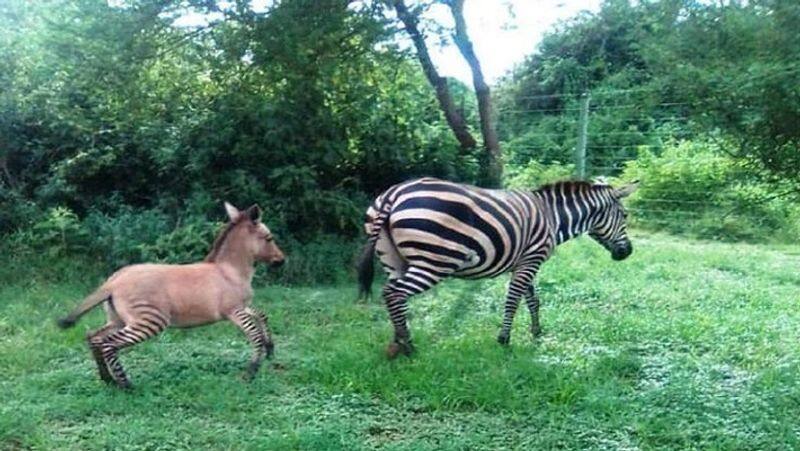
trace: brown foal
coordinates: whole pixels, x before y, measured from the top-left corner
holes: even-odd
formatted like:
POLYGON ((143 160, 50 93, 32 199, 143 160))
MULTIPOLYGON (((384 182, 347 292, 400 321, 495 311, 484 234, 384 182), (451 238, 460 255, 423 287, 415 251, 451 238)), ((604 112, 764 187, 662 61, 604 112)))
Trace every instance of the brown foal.
POLYGON ((227 318, 243 331, 255 349, 246 374, 249 379, 256 374, 264 358, 271 356, 274 347, 266 315, 251 306, 253 292, 251 284, 256 260, 276 265, 282 264, 285 257, 276 244, 270 231, 261 221, 261 209, 255 204, 243 212, 226 202, 225 207, 230 221, 215 240, 212 249, 203 262, 183 265, 140 264, 124 267, 110 277, 78 307, 66 317, 58 321, 60 328, 72 327, 82 315, 103 302, 107 316, 107 323, 101 328, 87 334, 87 340, 97 365, 101 379, 126 389, 131 385, 118 358, 119 351, 156 335, 169 326, 188 327, 210 324, 227 318))

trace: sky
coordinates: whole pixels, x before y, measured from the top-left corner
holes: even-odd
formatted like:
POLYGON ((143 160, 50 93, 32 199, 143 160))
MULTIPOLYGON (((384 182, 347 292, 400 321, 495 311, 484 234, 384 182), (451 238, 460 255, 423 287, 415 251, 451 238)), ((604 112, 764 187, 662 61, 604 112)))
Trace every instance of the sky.
MULTIPOLYGON (((598 11, 601 0, 465 0, 464 12, 469 35, 472 40, 487 82, 492 84, 533 52, 545 32, 551 28, 560 20, 567 19, 576 15, 583 10, 598 11)), ((437 39, 432 37, 428 39, 429 51, 441 75, 454 77, 470 85, 472 80, 470 69, 452 42, 448 45, 440 46, 437 39)), ((426 13, 425 17, 448 27, 452 27, 452 17, 447 6, 438 5, 426 13)), ((176 20, 175 24, 179 26, 196 26, 206 24, 208 17, 200 14, 186 14, 176 20)), ((271 0, 253 0, 254 9, 265 9, 271 0)))
MULTIPOLYGON (((464 12, 468 30, 487 82, 491 84, 533 52, 545 33, 560 20, 573 17, 583 10, 598 12, 601 0, 465 0, 464 12)), ((433 59, 442 76, 451 76, 471 85, 472 76, 468 66, 454 44, 434 48, 432 40, 429 45, 433 59)), ((441 6, 430 12, 430 18, 448 26, 452 26, 452 17, 447 7, 441 6)))

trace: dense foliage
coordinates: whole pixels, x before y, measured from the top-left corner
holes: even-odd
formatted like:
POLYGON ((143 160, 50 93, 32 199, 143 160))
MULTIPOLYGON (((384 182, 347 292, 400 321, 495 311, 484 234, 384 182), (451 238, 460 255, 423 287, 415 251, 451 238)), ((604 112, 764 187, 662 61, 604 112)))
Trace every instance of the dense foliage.
POLYGON ((563 161, 571 158, 576 139, 575 126, 580 93, 592 95, 592 118, 589 129, 591 156, 596 162, 604 157, 635 157, 634 146, 659 144, 661 135, 684 138, 722 136, 728 140, 728 153, 748 161, 752 170, 771 178, 786 178, 800 184, 800 70, 796 63, 800 57, 800 35, 795 31, 800 23, 800 4, 790 0, 707 2, 668 0, 656 2, 630 2, 626 0, 607 0, 598 14, 584 14, 564 23, 545 37, 538 51, 501 83, 500 109, 504 112, 499 122, 513 161, 523 161, 536 156, 563 161))
MULTIPOLYGON (((345 8, 337 1, 307 3, 287 0, 268 13, 259 14, 230 12, 230 17, 193 32, 169 27, 169 16, 152 1, 120 9, 98 1, 33 8, 23 1, 7 4, 4 19, 24 26, 4 27, 3 66, 0 73, 5 83, 2 120, 5 202, 32 201, 40 207, 65 206, 83 217, 93 209, 114 214, 119 207, 158 208, 172 215, 193 207, 208 215, 222 197, 241 204, 262 199, 282 228, 302 237, 322 232, 351 235, 366 195, 391 183, 420 173, 468 179, 473 169, 468 162, 455 163, 453 140, 440 122, 438 109, 416 65, 392 47, 375 48, 388 42, 382 23, 366 12, 345 8)), ((5 217, 1 227, 5 232, 32 218, 5 217)), ((24 215, 25 209, 15 208, 7 214, 24 215)))
MULTIPOLYGON (((372 195, 394 182, 423 174, 471 182, 478 180, 480 156, 460 150, 415 59, 404 50, 385 1, 281 0, 261 12, 248 1, 214 2, 103 1, 99 0, 36 2, 9 0, 0 4, 0 232, 16 254, 85 255, 106 269, 141 260, 189 261, 201 257, 222 218, 221 200, 244 206, 258 200, 266 210, 268 222, 290 254, 307 256, 290 260, 280 280, 300 282, 334 281, 348 268, 359 234, 363 209, 372 195), (174 21, 192 11, 202 14, 207 24, 177 26, 174 21)), ((583 14, 553 29, 530 58, 501 81, 495 90, 508 185, 529 186, 573 173, 580 92, 591 92, 588 159, 591 175, 638 176, 653 186, 634 202, 650 211, 658 201, 679 212, 693 209, 689 202, 711 202, 705 217, 686 228, 679 215, 641 213, 641 224, 711 236, 756 239, 796 236, 797 209, 786 203, 800 182, 800 73, 795 65, 800 57, 800 6, 789 0, 711 3, 682 0, 643 2, 608 0, 597 14, 583 14), (674 198, 654 187, 673 186, 672 177, 694 185, 693 198, 674 198), (700 162, 724 160, 725 176, 710 177, 700 162), (718 223, 713 220, 731 205, 746 213, 718 223)), ((478 127, 473 97, 462 84, 451 82, 455 99, 472 127, 478 127)))

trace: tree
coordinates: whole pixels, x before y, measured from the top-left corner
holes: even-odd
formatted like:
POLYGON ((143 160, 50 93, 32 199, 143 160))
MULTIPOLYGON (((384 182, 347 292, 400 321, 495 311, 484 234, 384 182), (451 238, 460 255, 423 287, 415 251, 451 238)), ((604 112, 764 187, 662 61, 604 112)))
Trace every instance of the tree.
POLYGON ((435 90, 437 99, 446 119, 456 138, 464 150, 470 150, 476 147, 476 141, 470 132, 464 118, 456 108, 451 95, 446 78, 440 76, 430 57, 425 39, 418 26, 418 14, 410 11, 403 0, 394 0, 394 7, 398 17, 403 23, 406 30, 415 46, 420 64, 429 82, 435 90))
MULTIPOLYGON (((463 13, 464 0, 440 0, 449 7, 455 22, 455 30, 453 39, 462 55, 468 63, 473 75, 473 83, 477 100, 484 151, 482 157, 480 184, 490 187, 499 187, 502 182, 502 157, 499 143, 493 122, 491 94, 489 86, 485 82, 479 60, 468 35, 463 13)), ((434 87, 439 104, 447 119, 448 124, 464 150, 470 150, 476 147, 476 141, 468 129, 463 117, 455 108, 446 79, 439 75, 430 57, 424 37, 418 26, 419 7, 416 11, 410 11, 403 0, 394 0, 394 7, 398 17, 403 23, 417 50, 417 56, 430 84, 434 87)))
POLYGON ((491 94, 490 88, 485 82, 480 63, 474 51, 473 45, 468 35, 463 12, 464 0, 449 0, 448 3, 455 22, 455 28, 454 41, 470 67, 473 77, 473 83, 478 103, 478 108, 485 153, 486 167, 483 180, 486 185, 494 187, 500 187, 502 178, 502 156, 500 146, 494 124, 491 94))

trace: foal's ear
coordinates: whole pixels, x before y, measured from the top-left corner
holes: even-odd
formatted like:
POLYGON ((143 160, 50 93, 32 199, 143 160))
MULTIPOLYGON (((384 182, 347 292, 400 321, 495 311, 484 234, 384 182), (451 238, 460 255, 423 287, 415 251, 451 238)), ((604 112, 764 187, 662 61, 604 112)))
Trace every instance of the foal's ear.
POLYGON ((240 218, 241 214, 241 212, 234 206, 228 202, 224 202, 224 206, 227 214, 231 222, 235 222, 240 218))
POLYGON ((616 197, 621 199, 626 197, 630 195, 638 189, 640 182, 636 180, 628 184, 615 189, 614 192, 616 197))
POLYGON ((256 204, 254 204, 248 208, 245 212, 247 216, 252 222, 256 222, 260 221, 262 213, 260 207, 256 204))

